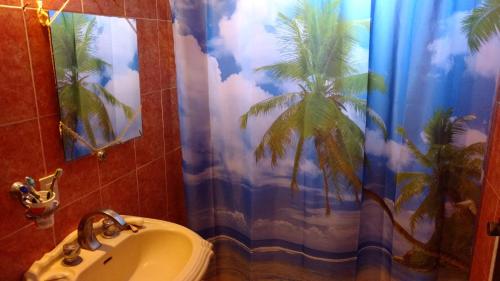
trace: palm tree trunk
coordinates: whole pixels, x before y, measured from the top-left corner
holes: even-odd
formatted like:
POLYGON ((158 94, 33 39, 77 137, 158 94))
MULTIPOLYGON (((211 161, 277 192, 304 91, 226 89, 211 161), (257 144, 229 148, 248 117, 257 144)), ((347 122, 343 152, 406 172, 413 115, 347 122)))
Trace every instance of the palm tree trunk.
MULTIPOLYGON (((426 242, 426 247, 430 250, 437 252, 435 253, 440 253, 441 251, 441 245, 444 234, 444 228, 445 214, 444 203, 439 207, 438 214, 435 219, 434 222, 434 227, 435 225, 434 231, 431 237, 427 243, 426 242)), ((438 266, 440 261, 440 257, 437 257, 434 267, 438 266)))
POLYGON ((293 174, 292 172, 291 186, 292 192, 295 192, 299 190, 298 184, 297 181, 298 172, 300 164, 300 160, 303 148, 304 141, 304 137, 302 134, 299 138, 297 145, 296 152, 294 159, 293 174))
POLYGON ((323 180, 324 188, 325 206, 325 213, 326 215, 330 215, 331 213, 331 211, 329 199, 329 190, 328 179, 325 168, 323 167, 322 166, 323 180))
MULTIPOLYGON (((441 160, 442 152, 442 146, 438 151, 436 160, 438 168, 436 172, 438 187, 437 185, 439 200, 439 206, 437 206, 437 214, 434 220, 434 230, 433 234, 427 243, 428 250, 429 249, 439 253, 441 252, 441 245, 442 241, 445 218, 446 191, 448 178, 445 173, 444 175, 442 170, 441 167, 442 158, 441 160)), ((437 257, 434 267, 438 266, 440 261, 440 257, 437 257)))
POLYGON ((386 213, 389 217, 396 231, 406 240, 419 249, 424 253, 432 257, 439 258, 443 262, 453 266, 465 272, 468 272, 469 268, 468 264, 459 258, 443 252, 434 250, 429 248, 427 244, 420 241, 416 239, 401 225, 396 221, 393 215, 391 210, 384 200, 377 194, 372 191, 363 188, 363 195, 375 201, 386 213))

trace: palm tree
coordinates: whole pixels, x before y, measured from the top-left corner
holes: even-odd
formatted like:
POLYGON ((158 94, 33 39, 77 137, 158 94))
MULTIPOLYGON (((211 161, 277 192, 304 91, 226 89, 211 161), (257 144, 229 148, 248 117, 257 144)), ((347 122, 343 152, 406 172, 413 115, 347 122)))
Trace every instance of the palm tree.
MULTIPOLYGON (((475 118, 471 115, 452 119, 453 110, 438 110, 424 128, 424 135, 428 144, 426 152, 421 152, 409 138, 405 130, 400 127, 399 132, 403 137, 407 145, 424 171, 401 172, 396 175, 397 183, 402 185, 402 190, 395 203, 395 212, 400 211, 403 205, 415 197, 424 196, 422 201, 410 218, 410 227, 413 234, 417 224, 425 217, 433 219, 435 228, 432 236, 426 244, 428 249, 438 251, 442 249, 443 228, 446 224, 445 209, 446 202, 450 202, 458 206, 466 206, 458 215, 470 218, 472 223, 475 212, 475 208, 479 203, 480 191, 478 187, 482 171, 482 158, 485 148, 485 143, 479 142, 463 147, 457 145, 456 138, 464 133, 466 122, 475 118)), ((421 256, 416 261, 417 252, 413 251, 413 262, 417 261, 421 265, 437 265, 438 259, 427 259, 421 256)))
MULTIPOLYGON (((96 147, 96 133, 92 124, 97 122, 99 132, 107 142, 114 140, 115 134, 111 121, 105 106, 105 102, 111 105, 120 107, 128 119, 132 119, 133 113, 132 108, 122 103, 100 84, 86 81, 86 78, 93 74, 102 74, 110 64, 94 55, 96 18, 78 14, 63 14, 51 25, 54 55, 62 122, 74 130, 81 124, 87 137, 92 145, 96 147)), ((64 134, 65 150, 74 158, 76 140, 64 134)))
POLYGON ((297 178, 299 170, 299 166, 306 141, 313 140, 320 168, 323 173, 326 213, 331 213, 328 199, 330 179, 334 179, 334 187, 338 198, 341 199, 341 188, 336 182, 342 177, 354 188, 354 194, 358 200, 362 185, 357 174, 357 169, 363 162, 364 133, 346 114, 347 108, 353 108, 360 114, 368 116, 386 132, 384 122, 374 111, 370 109, 360 95, 368 90, 377 90, 382 92, 386 90, 383 77, 374 73, 356 73, 350 55, 356 41, 352 34, 356 25, 366 25, 366 22, 347 21, 338 14, 340 1, 327 1, 318 6, 303 0, 298 6, 293 17, 279 13, 283 60, 276 64, 260 67, 256 71, 267 71, 278 79, 293 81, 298 85, 300 91, 282 94, 268 99, 251 106, 249 110, 241 116, 241 128, 245 129, 249 118, 264 115, 276 110, 283 110, 265 133, 255 152, 256 162, 262 159, 270 152, 272 166, 277 165, 279 159, 284 158, 288 147, 295 141, 295 154, 291 182, 292 191, 298 190, 297 178))
POLYGON ((500 0, 486 0, 483 4, 473 10, 471 14, 463 20, 463 29, 467 35, 469 48, 474 52, 478 51, 481 45, 488 41, 495 34, 500 32, 500 0))

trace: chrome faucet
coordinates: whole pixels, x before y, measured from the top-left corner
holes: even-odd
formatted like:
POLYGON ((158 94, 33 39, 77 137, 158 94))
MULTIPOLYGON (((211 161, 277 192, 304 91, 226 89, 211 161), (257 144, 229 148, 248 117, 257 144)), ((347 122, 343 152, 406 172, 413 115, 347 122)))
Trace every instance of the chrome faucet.
POLYGON ((112 220, 118 228, 120 230, 130 229, 130 227, 120 215, 114 211, 110 209, 103 209, 97 211, 86 214, 80 221, 78 228, 78 242, 81 248, 93 251, 97 250, 102 245, 96 238, 96 236, 93 230, 93 218, 96 216, 102 215, 112 220))

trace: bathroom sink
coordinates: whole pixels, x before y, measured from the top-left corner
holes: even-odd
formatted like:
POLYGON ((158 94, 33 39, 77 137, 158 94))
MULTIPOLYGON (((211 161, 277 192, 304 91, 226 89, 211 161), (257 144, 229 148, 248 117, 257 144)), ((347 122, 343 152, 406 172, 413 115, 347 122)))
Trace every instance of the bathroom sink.
POLYGON ((26 281, 96 281, 100 280, 113 281, 123 281, 127 280, 134 281, 165 281, 169 280, 188 281, 201 280, 206 270, 210 258, 213 254, 211 244, 192 231, 182 226, 164 221, 146 218, 123 216, 127 223, 142 227, 135 233, 129 230, 121 231, 119 235, 113 238, 104 238, 99 230, 100 223, 94 223, 94 230, 97 234, 97 238, 103 245, 95 251, 81 249, 80 255, 82 262, 74 267, 63 264, 63 245, 77 240, 77 231, 72 232, 54 249, 35 262, 25 274, 26 281))

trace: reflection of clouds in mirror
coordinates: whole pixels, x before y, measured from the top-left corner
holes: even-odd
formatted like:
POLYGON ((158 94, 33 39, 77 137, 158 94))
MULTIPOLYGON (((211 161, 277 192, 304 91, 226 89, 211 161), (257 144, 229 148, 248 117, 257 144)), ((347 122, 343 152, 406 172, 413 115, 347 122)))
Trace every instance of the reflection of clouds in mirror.
MULTIPOLYGON (((102 85, 120 101, 125 104, 133 108, 134 111, 139 109, 140 104, 139 73, 137 67, 138 63, 137 44, 137 37, 135 31, 131 28, 136 26, 135 20, 119 18, 97 16, 97 33, 95 45, 95 55, 106 60, 112 65, 112 72, 108 73, 109 77, 102 80, 102 85)), ((118 135, 129 122, 122 109, 107 103, 106 107, 112 121, 115 134, 118 135)), ((125 135, 124 140, 136 137, 140 128, 140 117, 135 120, 130 128, 125 135)))

